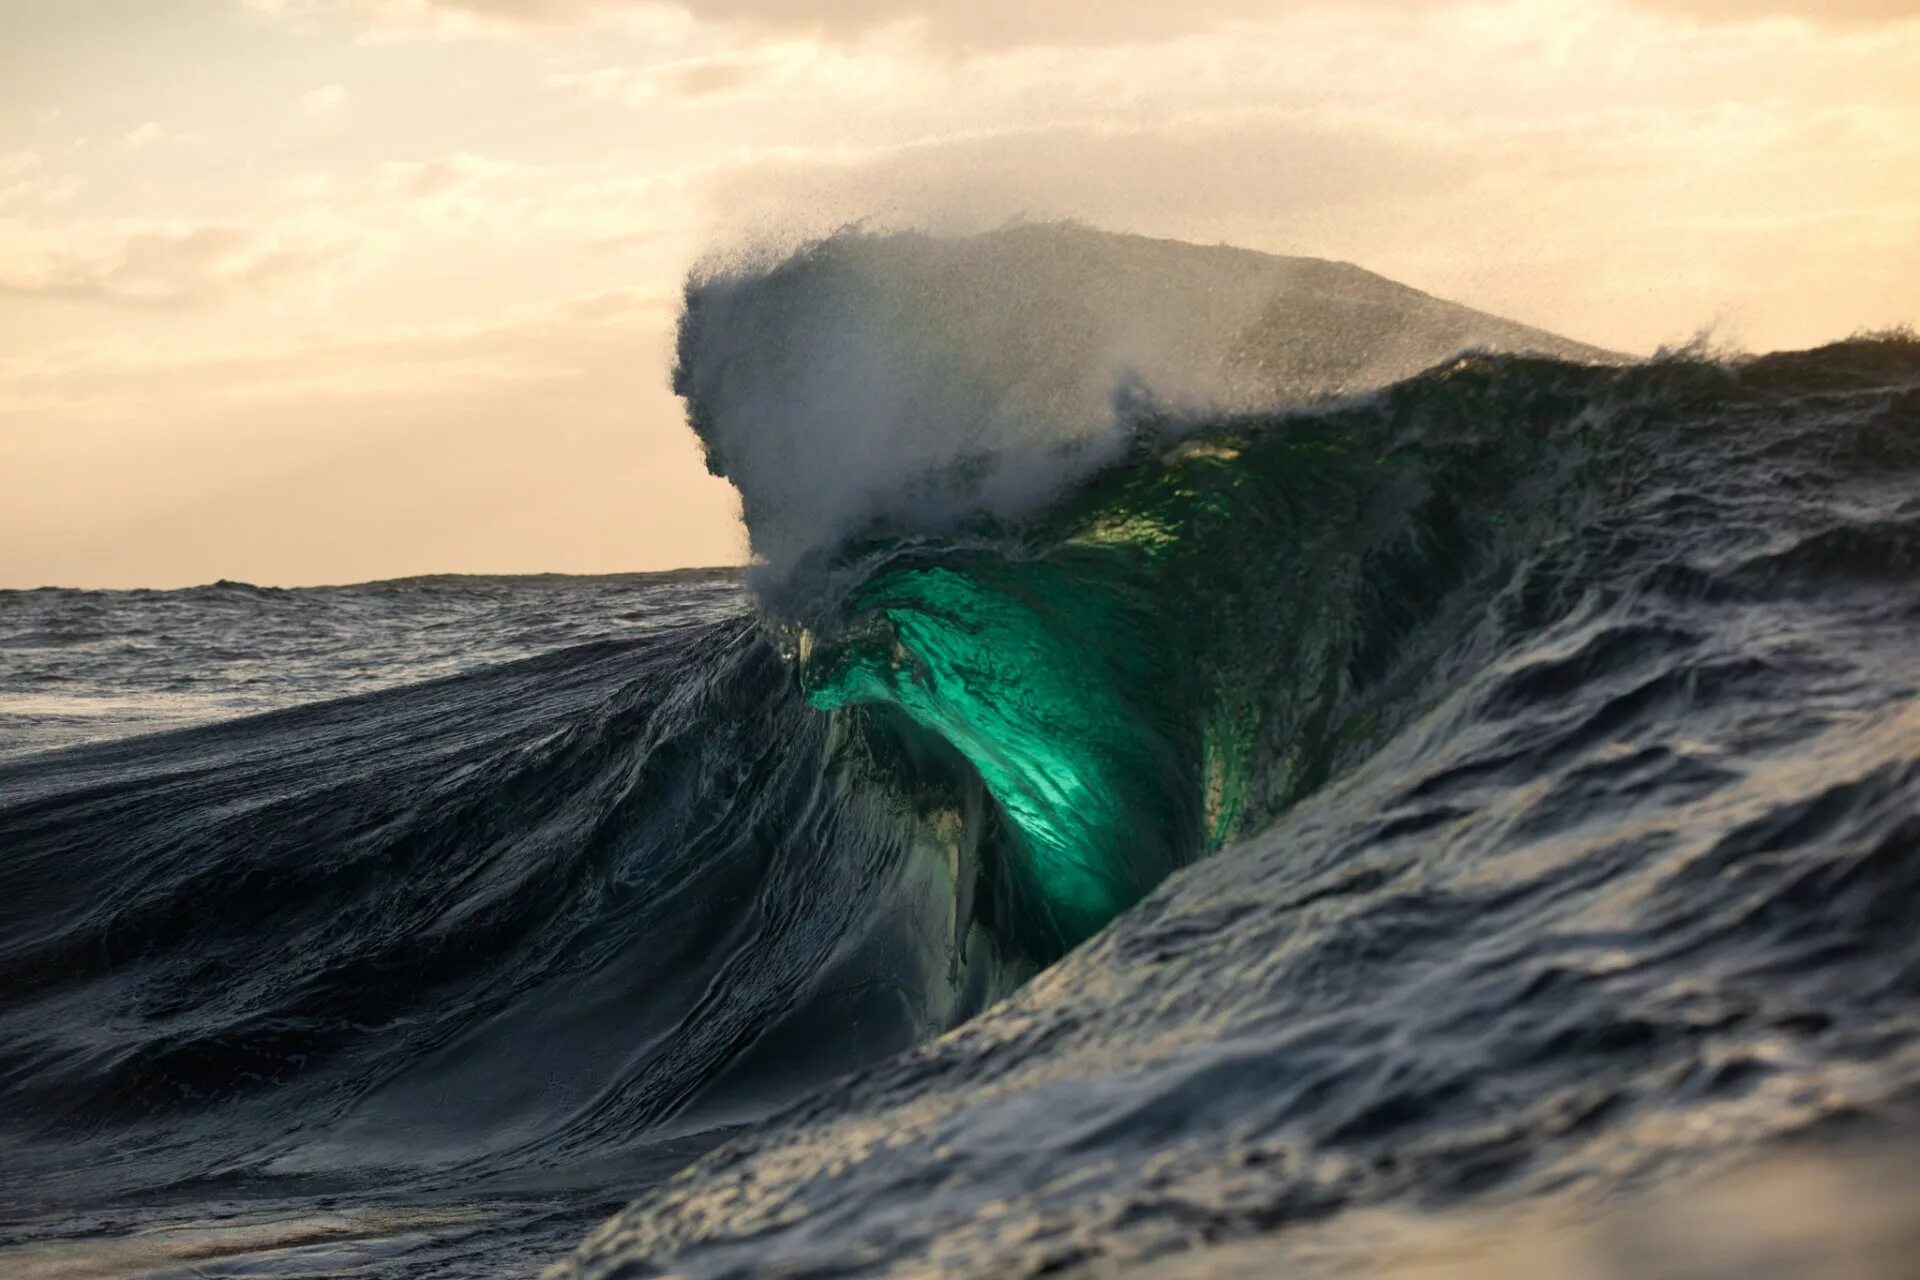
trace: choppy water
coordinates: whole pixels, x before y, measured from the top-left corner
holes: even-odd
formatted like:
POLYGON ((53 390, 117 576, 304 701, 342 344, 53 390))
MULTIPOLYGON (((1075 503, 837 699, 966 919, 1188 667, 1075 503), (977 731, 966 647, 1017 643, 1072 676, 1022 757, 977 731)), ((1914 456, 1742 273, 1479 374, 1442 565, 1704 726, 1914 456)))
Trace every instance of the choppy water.
MULTIPOLYGON (((855 538, 785 557, 778 578, 452 579, 306 592, 21 593, 1 598, 0 965, 0 1274, 61 1275, 623 1276, 1425 1273, 1462 1256, 1512 1270, 1515 1241, 1607 1274, 1902 1273, 1916 1193, 1897 1175, 1818 1172, 1836 1143, 1905 1141, 1920 1069, 1920 344, 1897 336, 1754 360, 1592 364, 1510 355, 1452 359, 1374 394, 1281 413, 1134 412, 1117 443, 1060 456, 1052 500, 1008 505, 973 466, 945 473, 929 520, 896 503, 855 538), (1683 1193, 1716 1230, 1677 1234, 1646 1206, 1683 1193)), ((688 326, 682 368, 702 367, 711 328, 688 326)), ((724 433, 723 471, 750 437, 724 433)), ((726 419, 695 396, 696 428, 726 419)))
POLYGON ((601 577, 431 577, 348 586, 286 590, 225 582, 185 590, 85 591, 55 588, 0 592, 0 760, 39 750, 193 724, 433 679, 584 641, 639 634, 736 604, 737 575, 729 571, 601 577))
MULTIPOLYGON (((528 753, 605 710, 647 665, 626 655, 685 652, 746 625, 747 599, 733 571, 596 578, 441 578, 295 591, 225 584, 180 591, 0 592, 1 966, 0 1115, 10 1156, 0 1163, 0 1274, 26 1276, 277 1274, 531 1275, 644 1182, 682 1163, 711 1138, 643 1140, 618 1168, 517 1169, 489 1179, 462 1170, 461 1128, 491 1110, 471 1146, 485 1150, 518 1099, 537 1112, 564 1108, 578 1081, 549 1062, 559 1044, 514 1053, 515 1028, 500 1029, 493 1094, 466 1081, 448 1098, 398 1072, 454 1029, 484 1024, 523 979, 491 971, 522 954, 487 920, 468 931, 461 955, 432 959, 446 933, 407 949, 404 932, 481 905, 486 850, 460 843, 466 817, 528 753), (378 1099, 355 1097, 385 1070, 419 1111, 406 1121, 351 1120, 378 1099), (345 1154, 284 1158, 301 1133, 343 1124, 355 1135, 345 1154), (415 858, 438 825, 448 859, 415 858), (434 980, 472 963, 476 985, 434 980)), ((536 798, 507 828, 597 799, 564 794, 543 810, 536 798)), ((596 998, 649 1000, 645 969, 596 998)), ((603 1009, 606 1050, 618 1060, 624 1030, 616 1010, 603 1009)), ((437 1059, 466 1057, 483 1031, 437 1059)), ((594 1002, 587 996, 560 1020, 571 1023, 594 1002)))
MULTIPOLYGON (((1351 407, 1282 420, 1234 419, 1141 454, 1008 555, 966 541, 880 552, 801 659, 803 683, 831 706, 851 691, 968 745, 994 731, 1071 744, 1044 758, 983 748, 981 768, 1043 797, 1006 842, 1029 866, 1119 860, 1106 884, 1123 893, 1147 857, 1177 862, 1205 853, 1227 795, 1227 847, 1178 872, 1011 998, 933 1044, 865 1069, 653 1190, 596 1236, 566 1275, 951 1274, 1372 1272, 1392 1266, 1412 1223, 1534 1213, 1577 1223, 1624 1196, 1670 1187, 1782 1150, 1873 1136, 1906 1150, 1920 1069, 1920 470, 1920 344, 1901 338, 1729 365, 1687 360, 1618 370, 1504 359, 1463 361, 1351 407), (1192 782, 1184 811, 1140 785, 1119 786, 1121 834, 1158 833, 1147 849, 1046 810, 1044 784, 1069 767, 1123 781, 1184 736, 1192 782), (1129 734, 1028 693, 1014 707, 986 694, 1016 683, 1096 688, 1137 717, 1129 734), (1057 636, 1077 618, 1102 620, 1071 654, 1006 641, 1003 607, 1057 636), (1153 661, 1113 661, 1115 617, 1153 661), (1251 720, 1237 716, 1250 670, 1259 691, 1251 720), (1129 607, 1102 612, 1099 592, 1120 589, 1129 607), (1166 653, 1196 678, 1165 684, 1166 653), (1134 613, 1142 583, 1163 612, 1134 613)), ((1815 1245, 1766 1257, 1782 1274, 1821 1274, 1858 1241, 1849 1213, 1810 1214, 1815 1245)), ((1750 1274, 1753 1252, 1689 1273, 1679 1245, 1588 1262, 1602 1274, 1750 1274)), ((1874 1213, 1909 1222, 1920 1195, 1898 1181, 1874 1213)), ((1882 1231, 1862 1275, 1906 1274, 1882 1231)), ((1034 892, 1076 895, 1078 880, 1040 871, 1034 892)), ((1745 1230, 1760 1239, 1776 1212, 1754 1203, 1745 1230)))

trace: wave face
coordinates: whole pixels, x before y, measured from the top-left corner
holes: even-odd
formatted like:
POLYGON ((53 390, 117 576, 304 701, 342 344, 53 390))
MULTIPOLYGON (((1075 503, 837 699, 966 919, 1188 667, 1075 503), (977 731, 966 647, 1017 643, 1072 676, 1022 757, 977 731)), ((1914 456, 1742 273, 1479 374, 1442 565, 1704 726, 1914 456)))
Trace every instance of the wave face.
POLYGON ((1488 605, 1517 556, 1593 499, 1600 463, 1585 445, 1590 388, 1548 363, 1510 367, 1466 363, 1369 404, 1278 421, 1249 417, 1194 431, 1191 424, 1138 423, 1127 460, 1113 465, 1038 522, 953 540, 911 539, 849 548, 838 566, 844 584, 796 635, 802 685, 816 707, 886 704, 958 748, 1009 819, 1011 897, 1030 906, 1026 939, 1052 954, 1083 940, 1175 869, 1263 825, 1378 746, 1419 704, 1434 663, 1488 605), (1513 376, 1539 378, 1538 393, 1515 400, 1487 389, 1513 376))

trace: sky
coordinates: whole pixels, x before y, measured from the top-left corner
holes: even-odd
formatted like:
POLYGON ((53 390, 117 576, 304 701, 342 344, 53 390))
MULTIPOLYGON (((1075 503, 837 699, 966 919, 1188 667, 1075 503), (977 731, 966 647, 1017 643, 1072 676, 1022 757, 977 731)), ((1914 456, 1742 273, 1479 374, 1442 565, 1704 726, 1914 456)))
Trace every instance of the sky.
POLYGON ((1920 0, 1524 0, 1475 6, 1406 0, 899 0, 7 0, 0 8, 0 586, 173 587, 224 578, 291 586, 442 572, 605 572, 740 562, 746 549, 731 488, 706 473, 666 379, 680 283, 696 262, 758 246, 794 244, 849 224, 966 233, 1021 219, 1077 218, 1105 228, 1348 260, 1431 292, 1610 348, 1643 353, 1699 335, 1747 351, 1803 346, 1920 319, 1920 0))

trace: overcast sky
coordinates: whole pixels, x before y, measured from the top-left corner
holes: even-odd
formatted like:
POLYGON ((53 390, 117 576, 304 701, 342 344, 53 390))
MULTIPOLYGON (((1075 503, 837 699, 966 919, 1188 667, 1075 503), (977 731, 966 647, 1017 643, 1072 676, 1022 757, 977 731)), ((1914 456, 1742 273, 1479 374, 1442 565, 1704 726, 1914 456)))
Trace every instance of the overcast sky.
POLYGON ((338 582, 425 572, 610 571, 738 561, 744 548, 729 488, 705 474, 665 381, 678 281, 701 254, 768 240, 785 244, 854 220, 957 231, 1066 215, 1110 228, 1350 260, 1430 291, 1605 346, 1644 352, 1702 331, 1751 350, 1803 345, 1920 318, 1920 0, 1535 2, 1490 5, 1020 0, 695 0, 8 0, 0 14, 0 586, 338 582))

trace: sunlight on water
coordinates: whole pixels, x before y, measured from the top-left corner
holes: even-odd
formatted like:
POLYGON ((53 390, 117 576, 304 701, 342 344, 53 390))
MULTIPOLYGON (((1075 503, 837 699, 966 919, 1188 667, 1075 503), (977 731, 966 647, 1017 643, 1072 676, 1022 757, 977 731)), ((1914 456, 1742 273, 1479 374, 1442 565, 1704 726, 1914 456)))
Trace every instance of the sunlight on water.
POLYGON ((127 1280, 150 1275, 208 1275, 210 1266, 227 1275, 283 1276, 336 1274, 376 1254, 398 1252, 422 1242, 420 1233, 481 1225, 482 1211, 468 1206, 452 1205, 432 1208, 345 1209, 288 1216, 254 1216, 224 1221, 185 1222, 116 1236, 64 1240, 0 1251, 0 1273, 17 1280, 127 1280))
MULTIPOLYGON (((1078 636, 1047 628, 1044 616, 991 580, 934 567, 883 575, 862 590, 859 607, 876 611, 885 622, 832 649, 810 644, 804 679, 810 701, 824 709, 864 702, 889 702, 963 752, 1016 829, 1019 852, 1058 933, 1071 942, 1087 936, 1145 890, 1127 855, 1148 833, 1133 830, 1124 779, 1138 750, 1136 718, 1106 674, 1106 658, 1081 648, 1078 636)), ((1082 623, 1098 631, 1098 597, 1085 599, 1082 623)))

